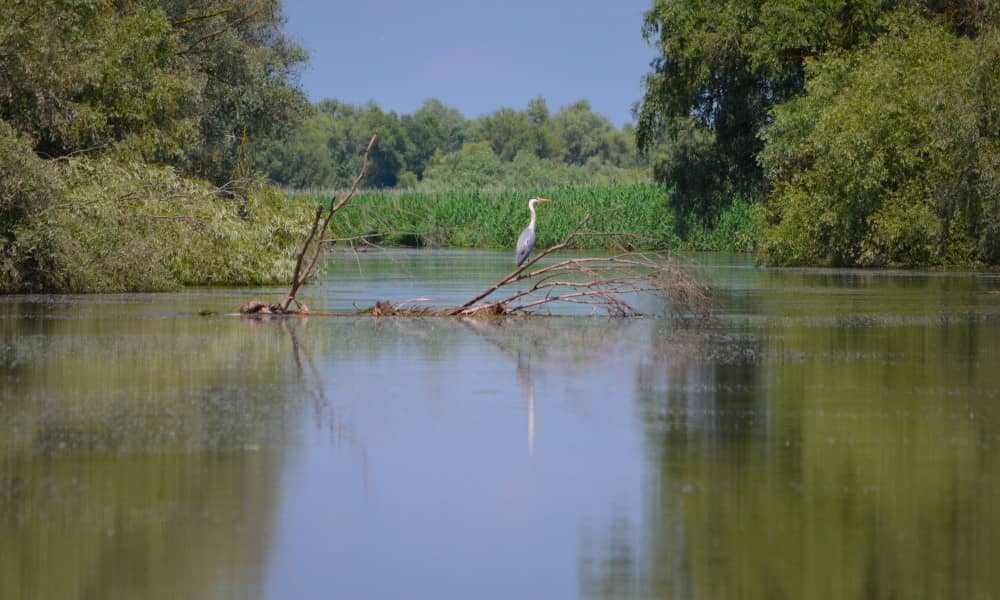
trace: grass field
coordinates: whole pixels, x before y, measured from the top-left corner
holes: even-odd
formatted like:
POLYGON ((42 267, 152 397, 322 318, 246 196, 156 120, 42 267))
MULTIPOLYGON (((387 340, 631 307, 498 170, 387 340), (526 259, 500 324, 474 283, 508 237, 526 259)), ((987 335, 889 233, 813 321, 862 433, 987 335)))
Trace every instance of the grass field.
MULTIPOLYGON (((669 192, 654 184, 639 183, 618 185, 531 191, 510 190, 437 192, 367 191, 357 194, 331 224, 332 236, 346 237, 375 232, 380 233, 379 244, 391 245, 470 248, 510 248, 529 220, 526 200, 534 194, 550 198, 553 202, 538 206, 537 246, 542 247, 561 242, 587 214, 599 213, 588 223, 587 230, 601 234, 579 237, 577 248, 610 249, 662 250, 678 248, 743 251, 752 250, 754 239, 752 206, 739 201, 720 217, 714 228, 708 229, 697 224, 689 225, 685 239, 679 237, 676 217, 669 207, 669 192)), ((303 202, 312 204, 330 197, 321 193, 299 194, 303 202)))

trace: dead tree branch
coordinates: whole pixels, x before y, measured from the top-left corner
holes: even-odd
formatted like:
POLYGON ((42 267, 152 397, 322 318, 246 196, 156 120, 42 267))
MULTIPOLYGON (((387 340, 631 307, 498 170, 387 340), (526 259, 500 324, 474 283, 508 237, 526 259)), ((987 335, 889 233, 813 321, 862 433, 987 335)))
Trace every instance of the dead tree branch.
MULTIPOLYGON (((414 298, 394 303, 383 300, 354 314, 377 316, 470 316, 531 314, 553 303, 580 305, 621 317, 646 316, 636 303, 637 298, 651 294, 666 298, 673 313, 706 315, 709 304, 708 291, 665 254, 630 252, 607 256, 570 258, 541 266, 539 261, 571 246, 576 238, 595 234, 586 225, 595 217, 610 211, 600 211, 586 216, 562 241, 543 250, 519 267, 462 305, 450 308, 437 308, 414 305, 429 299, 414 298)), ((295 299, 297 291, 312 274, 324 247, 341 241, 369 243, 370 234, 343 238, 325 237, 332 216, 346 205, 354 194, 366 171, 369 154, 377 137, 373 135, 364 153, 361 168, 350 190, 338 200, 331 198, 329 206, 317 206, 309 232, 297 256, 291 288, 282 303, 269 305, 256 301, 243 305, 242 313, 305 313, 309 310, 295 299), (288 311, 292 301, 299 305, 299 311, 288 311)), ((595 232, 603 237, 607 233, 595 232)))
POLYGON ((533 268, 540 260, 571 245, 577 237, 596 235, 609 236, 604 232, 593 232, 585 228, 594 217, 616 209, 609 209, 587 215, 564 240, 546 249, 517 269, 462 305, 445 311, 449 316, 490 314, 501 315, 527 313, 549 303, 560 302, 591 305, 616 316, 642 316, 642 312, 624 297, 637 294, 656 294, 671 297, 675 310, 703 310, 708 304, 706 290, 665 256, 659 254, 627 253, 605 257, 572 258, 539 268, 533 268), (491 301, 483 301, 488 297, 520 281, 533 281, 528 287, 491 301))
MULTIPOLYGON (((498 299, 485 302, 467 304, 448 312, 453 315, 505 315, 529 313, 545 305, 556 302, 587 305, 602 310, 613 316, 645 316, 643 312, 628 298, 637 294, 653 294, 670 297, 674 312, 701 311, 707 304, 707 291, 664 255, 629 253, 615 256, 567 259, 520 275, 517 280, 526 280, 534 282, 524 289, 513 291, 498 299)), ((495 292, 508 286, 513 280, 491 288, 495 292)))
POLYGON ((462 314, 476 303, 492 294, 502 287, 524 278, 523 273, 544 257, 567 247, 572 241, 583 229, 590 220, 598 215, 610 212, 615 209, 608 210, 592 213, 584 217, 572 232, 561 242, 544 250, 533 258, 527 261, 511 273, 483 292, 462 305, 451 310, 448 314, 452 316, 462 314))
POLYGON ((323 218, 324 209, 323 205, 317 206, 311 230, 297 257, 291 288, 286 298, 281 305, 281 311, 286 312, 293 301, 298 290, 304 282, 310 278, 313 273, 323 248, 323 243, 312 244, 318 233, 320 241, 324 239, 332 217, 347 204, 354 195, 366 173, 369 156, 377 138, 377 133, 375 131, 366 147, 359 172, 353 181, 350 190, 335 203, 332 197, 325 218, 323 218), (302 268, 303 260, 311 245, 312 254, 304 272, 302 268), (320 227, 320 218, 324 219, 320 227))

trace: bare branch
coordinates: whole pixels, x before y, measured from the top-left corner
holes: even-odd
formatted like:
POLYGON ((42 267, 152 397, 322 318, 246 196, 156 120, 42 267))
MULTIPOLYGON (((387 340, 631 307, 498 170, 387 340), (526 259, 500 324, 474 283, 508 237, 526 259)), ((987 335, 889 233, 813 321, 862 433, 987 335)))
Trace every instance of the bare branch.
MULTIPOLYGON (((585 228, 594 217, 610 211, 601 211, 587 216, 560 242, 543 250, 519 267, 461 306, 449 308, 438 308, 416 305, 429 299, 421 297, 396 302, 380 301, 373 306, 355 313, 370 316, 468 316, 529 314, 552 303, 565 303, 600 309, 612 316, 629 317, 646 315, 634 303, 637 296, 652 294, 668 297, 673 311, 706 314, 708 303, 707 289, 697 283, 667 256, 657 253, 627 252, 608 256, 571 258, 540 266, 539 262, 552 254, 568 247, 581 235, 603 235, 585 228), (517 290, 507 286, 522 281, 529 283, 517 290), (503 297, 486 301, 493 293, 503 297)), ((346 206, 356 191, 366 171, 370 152, 377 137, 377 132, 366 147, 360 170, 349 191, 339 199, 330 198, 329 206, 317 206, 311 229, 297 257, 292 286, 283 304, 267 305, 258 301, 249 302, 240 312, 268 314, 287 312, 300 286, 309 279, 325 246, 341 241, 349 243, 355 252, 354 242, 377 247, 368 240, 378 235, 369 233, 345 238, 325 237, 332 215, 346 206)))
POLYGON ((334 214, 344 207, 353 196, 365 175, 367 168, 369 156, 378 135, 377 130, 371 137, 363 155, 361 167, 348 192, 336 202, 331 198, 329 208, 324 219, 323 214, 325 209, 322 204, 317 206, 311 229, 297 257, 290 290, 284 301, 280 305, 281 311, 287 311, 301 285, 312 275, 325 242, 333 244, 335 240, 324 239, 330 222, 334 214), (306 254, 312 245, 312 254, 304 270, 302 266, 306 254), (315 244, 311 244, 318 234, 320 240, 315 244))
POLYGON ((490 295, 502 287, 523 278, 532 276, 522 276, 522 273, 547 255, 566 248, 592 218, 618 209, 612 208, 587 215, 581 220, 573 231, 561 242, 544 250, 523 264, 511 273, 480 294, 448 313, 450 315, 462 314, 464 310, 490 295))
MULTIPOLYGON (((331 206, 322 224, 322 235, 324 235, 334 214, 340 210, 353 196, 365 174, 367 167, 369 155, 377 137, 376 131, 371 138, 367 146, 362 159, 362 164, 358 174, 355 178, 349 191, 335 204, 331 201, 331 206)), ((310 263, 302 279, 308 278, 313 271, 321 251, 321 249, 318 244, 312 256, 310 263)))
POLYGON ((603 308, 610 314, 620 316, 640 316, 645 314, 622 297, 627 294, 653 293, 671 295, 676 307, 703 309, 707 304, 707 295, 704 288, 692 281, 687 274, 671 263, 667 257, 658 254, 626 253, 605 257, 591 257, 567 259, 542 267, 532 269, 539 260, 570 245, 576 237, 596 233, 585 229, 587 223, 594 217, 606 211, 586 216, 563 241, 546 249, 516 270, 461 306, 443 312, 450 315, 509 314, 524 313, 540 306, 555 302, 577 303, 603 308), (502 298, 485 302, 484 299, 509 285, 522 280, 534 281, 527 288, 513 292, 502 298))
POLYGON ((303 260, 306 252, 315 237, 318 230, 319 223, 322 216, 324 207, 320 204, 316 209, 312 225, 310 231, 297 256, 293 274, 291 287, 285 300, 282 304, 283 309, 287 310, 287 308, 295 298, 296 293, 304 280, 304 278, 300 276, 303 260))

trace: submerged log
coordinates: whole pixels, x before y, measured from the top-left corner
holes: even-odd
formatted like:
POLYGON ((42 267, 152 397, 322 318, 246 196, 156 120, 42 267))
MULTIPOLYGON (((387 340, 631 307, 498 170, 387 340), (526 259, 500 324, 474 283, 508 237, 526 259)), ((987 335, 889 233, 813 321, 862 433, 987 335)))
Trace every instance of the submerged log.
POLYGON ((239 313, 245 315, 254 315, 309 314, 309 308, 303 303, 299 303, 299 310, 291 310, 287 309, 280 303, 267 303, 254 299, 247 302, 240 307, 239 313))
POLYGON ((354 315, 363 316, 372 316, 376 317, 387 316, 413 317, 424 316, 442 316, 441 311, 428 307, 414 307, 408 306, 406 301, 394 304, 388 301, 380 300, 370 307, 353 313, 354 315))
POLYGON ((270 314, 270 310, 268 304, 256 299, 247 302, 241 306, 239 310, 240 314, 270 314))

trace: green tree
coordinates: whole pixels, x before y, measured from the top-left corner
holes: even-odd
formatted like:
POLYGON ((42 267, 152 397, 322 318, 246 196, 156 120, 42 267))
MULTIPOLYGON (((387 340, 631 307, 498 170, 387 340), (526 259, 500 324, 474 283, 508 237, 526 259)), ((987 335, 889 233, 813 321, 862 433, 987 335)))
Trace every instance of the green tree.
POLYGON ((0 291, 33 291, 46 288, 52 273, 50 257, 53 245, 51 232, 37 224, 62 200, 64 189, 51 163, 36 156, 32 147, 32 140, 16 132, 9 124, 0 119, 0 291))
POLYGON ((554 130, 562 140, 565 149, 563 159, 570 164, 583 165, 592 157, 598 157, 604 160, 611 158, 614 127, 606 118, 593 112, 588 101, 581 100, 560 110, 552 119, 554 130))
POLYGON ((286 37, 282 29, 284 18, 279 1, 272 0, 142 0, 165 10, 171 20, 173 36, 177 39, 185 70, 200 86, 195 113, 198 120, 198 143, 186 149, 186 171, 218 183, 226 181, 237 173, 241 159, 249 162, 248 147, 253 150, 255 142, 267 139, 283 130, 301 114, 305 101, 295 82, 297 69, 306 59, 305 52, 286 37))
POLYGON ((437 153, 426 169, 424 180, 443 189, 452 188, 478 188, 496 185, 503 176, 503 162, 487 141, 467 142, 460 151, 446 154, 437 153))
POLYGON ((33 139, 35 150, 42 156, 55 157, 125 141, 154 160, 177 160, 197 136, 197 97, 201 89, 200 82, 188 72, 182 56, 183 42, 175 33, 169 16, 158 8, 129 2, 123 11, 104 3, 75 0, 13 0, 0 4, 0 112, 0 117, 33 139))
POLYGON ((11 0, 0 5, 0 117, 31 138, 39 155, 51 157, 116 146, 150 161, 176 165, 188 173, 222 183, 231 178, 248 145, 276 131, 294 117, 304 101, 293 81, 294 70, 305 55, 282 35, 280 4, 271 0, 248 0, 240 3, 205 0, 121 0, 113 3, 90 0, 11 0))
POLYGON ((878 17, 898 2, 891 0, 726 0, 706 3, 699 0, 658 0, 644 16, 643 35, 659 52, 643 82, 646 91, 639 107, 636 139, 639 150, 649 153, 662 143, 682 145, 677 150, 659 154, 655 172, 658 180, 675 188, 675 207, 710 221, 732 192, 758 190, 763 179, 756 157, 764 144, 757 134, 768 121, 771 107, 802 92, 804 61, 829 50, 867 44, 881 32, 878 17))
POLYGON ((489 142, 493 151, 501 160, 510 161, 520 152, 524 151, 535 152, 531 123, 526 113, 509 108, 502 108, 492 113, 482 117, 475 123, 475 139, 489 142))
POLYGON ((0 291, 117 291, 166 288, 186 283, 226 283, 275 281, 288 275, 301 219, 264 190, 226 186, 226 195, 218 189, 234 177, 247 176, 253 144, 291 121, 305 103, 294 81, 294 68, 305 56, 282 35, 280 3, 273 0, 222 1, 204 0, 11 0, 0 3, 0 291))
POLYGON ((807 94, 775 108, 775 122, 762 132, 767 144, 760 161, 775 188, 766 215, 772 224, 763 247, 770 260, 782 264, 819 264, 876 266, 982 262, 1000 263, 1000 50, 1000 40, 995 29, 975 39, 953 35, 948 22, 934 23, 907 11, 886 20, 891 32, 869 48, 851 53, 829 54, 808 66, 807 94))
POLYGON ((404 115, 400 120, 411 145, 412 151, 405 161, 411 171, 418 177, 422 177, 426 166, 437 151, 448 153, 460 150, 466 138, 467 121, 457 109, 446 107, 440 100, 432 99, 427 101, 411 115, 404 115))
POLYGON ((295 187, 332 186, 348 186, 360 166, 361 150, 375 129, 380 136, 370 158, 369 173, 364 182, 365 187, 412 187, 425 180, 436 189, 447 181, 464 188, 479 182, 483 185, 518 185, 518 172, 525 179, 572 185, 588 181, 633 181, 645 178, 635 147, 632 128, 616 129, 584 101, 569 106, 552 116, 544 99, 537 96, 521 112, 505 107, 472 122, 437 100, 428 100, 414 114, 398 116, 395 112, 384 112, 374 101, 361 107, 325 99, 314 108, 325 115, 324 119, 307 110, 304 119, 282 137, 272 140, 258 156, 258 164, 274 182, 295 187), (553 169, 551 176, 538 176, 538 169, 553 169), (511 170, 514 162, 521 170, 511 170), (326 144, 326 153, 318 146, 326 144))
POLYGON ((408 169, 408 158, 412 153, 412 145, 396 112, 384 112, 374 101, 360 107, 345 104, 334 100, 324 100, 319 105, 321 110, 332 116, 334 125, 332 134, 327 143, 332 161, 336 169, 335 185, 339 187, 349 186, 360 168, 361 157, 369 139, 374 132, 378 130, 379 140, 372 150, 365 182, 368 187, 394 187, 400 175, 408 169))
POLYGON ((555 130, 553 124, 548 106, 544 99, 540 96, 530 100, 525 112, 531 127, 531 146, 536 156, 545 159, 561 159, 565 152, 563 141, 555 130))
POLYGON ((284 186, 295 188, 318 187, 334 187, 342 183, 338 178, 338 170, 332 159, 328 142, 335 136, 335 125, 333 117, 328 113, 313 107, 306 116, 287 132, 284 138, 272 140, 264 145, 263 150, 257 153, 257 165, 271 180, 284 186))

